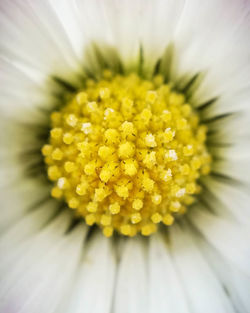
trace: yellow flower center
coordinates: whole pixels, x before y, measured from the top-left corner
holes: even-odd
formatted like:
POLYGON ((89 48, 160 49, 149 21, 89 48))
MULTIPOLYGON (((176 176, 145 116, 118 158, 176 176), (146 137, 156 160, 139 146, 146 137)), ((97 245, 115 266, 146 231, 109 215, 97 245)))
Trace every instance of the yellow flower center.
POLYGON ((207 175, 210 170, 211 157, 208 152, 205 145, 207 129, 204 125, 200 125, 198 116, 186 101, 184 95, 173 91, 170 85, 164 84, 162 76, 156 76, 150 81, 142 79, 136 74, 131 74, 127 76, 113 75, 107 70, 102 79, 97 82, 88 79, 85 89, 75 95, 73 99, 58 111, 52 112, 51 117, 52 128, 50 134, 49 143, 43 146, 42 151, 46 165, 49 179, 55 183, 50 194, 55 198, 61 198, 65 200, 70 208, 74 210, 78 216, 83 217, 88 225, 98 224, 102 229, 104 235, 108 237, 112 235, 114 230, 126 236, 134 236, 139 232, 143 235, 149 235, 157 230, 157 225, 161 222, 166 225, 171 225, 177 216, 185 213, 186 207, 194 201, 193 195, 201 191, 196 180, 202 175, 207 175))

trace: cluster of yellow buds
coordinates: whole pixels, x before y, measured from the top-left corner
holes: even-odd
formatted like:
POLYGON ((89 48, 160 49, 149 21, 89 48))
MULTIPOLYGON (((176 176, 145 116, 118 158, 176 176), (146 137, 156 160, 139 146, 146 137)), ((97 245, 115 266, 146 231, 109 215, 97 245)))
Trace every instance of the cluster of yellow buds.
POLYGON ((102 79, 98 81, 88 80, 84 89, 76 94, 69 103, 63 106, 60 111, 56 111, 51 114, 51 121, 52 127, 48 144, 43 146, 42 151, 46 165, 49 179, 55 183, 51 193, 54 198, 62 198, 77 215, 83 217, 88 225, 96 224, 101 227, 105 236, 110 237, 115 230, 124 235, 133 236, 139 232, 143 235, 149 235, 157 230, 157 226, 161 221, 166 225, 172 225, 176 216, 185 213, 186 207, 194 201, 193 195, 200 192, 200 188, 197 182, 200 176, 208 174, 210 170, 211 158, 206 148, 206 127, 199 124, 199 118, 183 95, 172 90, 170 85, 165 84, 161 76, 156 76, 150 81, 142 79, 136 73, 125 76, 115 75, 106 70, 102 79))

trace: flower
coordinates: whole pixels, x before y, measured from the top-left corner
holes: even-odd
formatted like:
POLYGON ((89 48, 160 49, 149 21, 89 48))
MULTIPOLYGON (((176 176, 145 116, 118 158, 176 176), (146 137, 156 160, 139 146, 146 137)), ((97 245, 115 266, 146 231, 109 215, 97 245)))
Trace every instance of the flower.
POLYGON ((1 167, 0 312, 181 312, 248 312, 250 308, 249 291, 250 284, 249 249, 249 185, 250 181, 249 108, 249 2, 241 0, 183 1, 158 0, 118 1, 49 1, 14 0, 0 2, 1 151, 1 167), (79 177, 80 165, 84 173, 79 177), (143 190, 138 190, 133 186, 141 186, 143 190))

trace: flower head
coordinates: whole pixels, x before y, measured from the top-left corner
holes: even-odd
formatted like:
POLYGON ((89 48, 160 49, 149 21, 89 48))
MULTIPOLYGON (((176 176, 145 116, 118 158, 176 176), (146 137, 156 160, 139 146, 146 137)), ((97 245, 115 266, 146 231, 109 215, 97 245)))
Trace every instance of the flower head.
POLYGON ((217 312, 221 313, 248 312, 250 307, 248 291, 250 286, 249 249, 249 185, 250 181, 249 106, 249 1, 241 0, 182 1, 158 0, 117 1, 79 0, 72 1, 36 0, 5 0, 0 3, 1 152, 0 285, 0 312, 71 312, 114 312, 123 313, 178 312, 183 313, 217 312))

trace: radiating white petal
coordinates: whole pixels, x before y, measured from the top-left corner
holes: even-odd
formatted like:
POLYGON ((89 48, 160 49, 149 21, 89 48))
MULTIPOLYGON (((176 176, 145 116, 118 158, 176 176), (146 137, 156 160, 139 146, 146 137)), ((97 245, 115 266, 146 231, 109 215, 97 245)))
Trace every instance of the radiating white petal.
POLYGON ((235 222, 237 221, 245 225, 250 225, 250 209, 249 205, 250 201, 250 196, 247 189, 240 186, 227 184, 215 179, 216 178, 209 177, 203 180, 204 185, 207 190, 202 193, 202 197, 205 201, 218 216, 223 217, 230 219, 235 222))
MULTIPOLYGON (((240 89, 232 92, 218 94, 218 97, 216 101, 202 111, 203 117, 206 121, 210 119, 209 126, 210 128, 218 130, 220 135, 221 134, 227 135, 228 130, 231 134, 237 136, 240 132, 244 134, 243 130, 245 126, 245 131, 249 131, 246 124, 250 117, 250 110, 248 101, 250 93, 249 88, 242 89, 238 88, 240 89), (227 118, 215 120, 217 119, 211 120, 219 115, 227 115, 232 114, 227 118), (231 130, 227 123, 229 119, 232 124, 231 130), (237 126, 241 124, 243 122, 242 129, 238 129, 237 126), (219 127, 221 123, 227 128, 219 127)), ((249 78, 245 78, 250 81, 250 76, 249 78)), ((212 100, 212 94, 211 97, 212 100)))
POLYGON ((232 263, 228 262, 228 260, 224 258, 210 245, 206 241, 200 237, 195 237, 196 241, 199 246, 200 251, 204 254, 204 256, 208 261, 214 269, 218 278, 223 284, 226 291, 235 307, 235 311, 243 313, 248 313, 250 305, 250 277, 246 275, 235 267, 232 263))
POLYGON ((46 75, 52 73, 62 75, 66 74, 72 76, 73 73, 69 74, 69 69, 73 72, 77 65, 77 61, 75 57, 71 46, 62 27, 47 0, 43 1, 33 1, 25 0, 21 2, 16 0, 12 1, 2 1, 0 7, 0 24, 1 30, 0 47, 7 59, 12 61, 16 65, 25 70, 33 77, 33 72, 40 72, 46 75))
POLYGON ((29 268, 30 263, 26 260, 35 260, 40 258, 43 254, 45 249, 49 249, 48 245, 48 241, 60 240, 61 236, 64 236, 65 231, 68 227, 71 220, 70 215, 65 212, 62 214, 51 223, 44 230, 39 233, 32 236, 25 241, 18 245, 9 246, 9 248, 2 256, 0 260, 0 269, 2 284, 4 283, 5 288, 1 289, 1 293, 4 293, 7 288, 13 284, 13 280, 15 280, 17 275, 26 268, 29 268))
POLYGON ((50 219, 55 212, 55 205, 52 201, 48 201, 43 204, 37 208, 23 216, 23 217, 10 227, 3 233, 0 239, 0 255, 5 255, 5 252, 17 245, 18 245, 24 240, 32 236, 44 226, 50 219))
POLYGON ((147 262, 148 264, 147 256, 146 245, 145 241, 140 238, 135 238, 133 239, 127 239, 123 246, 122 245, 120 262, 118 265, 117 280, 115 289, 114 300, 114 312, 125 313, 129 313, 148 312, 148 291, 147 268, 147 262))
POLYGON ((249 13, 250 7, 248 1, 240 0, 241 1, 213 0, 202 3, 198 0, 186 1, 178 27, 175 39, 177 60, 176 58, 175 76, 180 77, 184 74, 194 74, 206 71, 206 75, 205 80, 199 90, 195 95, 195 99, 200 102, 221 94, 238 90, 249 85, 249 80, 244 78, 249 77, 249 67, 248 57, 249 49, 249 41, 247 40, 249 25, 249 13))
POLYGON ((136 59, 139 52, 139 26, 137 22, 142 12, 142 4, 140 0, 133 1, 133 9, 131 9, 131 3, 128 1, 116 1, 114 0, 102 2, 94 0, 90 2, 78 0, 80 1, 76 1, 79 8, 79 12, 85 12, 85 19, 81 19, 82 28, 85 34, 87 33, 88 25, 93 25, 90 36, 96 41, 107 43, 113 45, 117 48, 123 60, 127 64, 136 59), (103 32, 103 27, 105 27, 105 32, 103 32), (137 27, 134 26, 136 22, 137 27))
POLYGON ((174 226, 170 232, 171 244, 173 257, 179 272, 184 289, 188 296, 190 308, 190 312, 208 312, 208 313, 212 312, 223 313, 234 312, 233 307, 222 286, 209 264, 200 252, 197 246, 189 233, 188 229, 181 230, 178 226, 174 226))
POLYGON ((205 210, 201 207, 197 207, 196 209, 193 209, 190 215, 190 220, 195 226, 204 236, 209 243, 222 255, 236 266, 247 274, 250 275, 249 261, 250 257, 250 249, 249 244, 250 236, 249 229, 231 221, 229 221, 224 218, 223 219, 205 210))
MULTIPOLYGON (((48 199, 49 194, 48 191, 48 187, 43 185, 35 180, 22 178, 18 180, 12 181, 12 185, 7 187, 0 187, 1 203, 1 212, 0 227, 1 233, 5 229, 12 223, 16 222, 21 216, 34 208, 39 207, 44 201, 48 199)), ((6 171, 6 175, 10 175, 10 171, 6 171)))
POLYGON ((210 150, 213 155, 219 159, 234 160, 239 162, 245 158, 250 158, 250 131, 249 126, 250 116, 249 111, 245 110, 241 112, 231 115, 226 118, 217 120, 212 123, 209 123, 209 130, 208 139, 210 146, 210 150))
POLYGON ((225 176, 236 180, 240 182, 245 182, 249 184, 250 184, 250 168, 249 166, 250 158, 248 157, 244 158, 240 159, 242 160, 234 160, 230 159, 220 160, 215 160, 213 163, 212 168, 214 172, 225 176))
POLYGON ((114 252, 111 241, 98 233, 92 238, 88 244, 88 247, 84 254, 76 274, 76 278, 74 283, 70 288, 70 292, 67 298, 59 307, 58 313, 62 312, 75 313, 88 312, 103 313, 110 312, 113 299, 114 283, 115 279, 116 263, 114 252))
MULTIPOLYGON (((3 312, 7 311, 24 312, 54 312, 56 308, 65 295, 71 282, 78 263, 82 247, 83 238, 85 233, 82 225, 80 225, 67 236, 63 236, 57 241, 53 242, 53 248, 49 251, 43 251, 47 254, 44 255, 34 263, 34 258, 29 268, 19 274, 16 278, 16 283, 9 288, 1 302, 0 308, 3 312)), ((27 259, 27 263, 31 261, 31 259, 27 259)))
POLYGON ((7 61, 0 58, 0 72, 1 94, 1 108, 4 112, 13 111, 8 113, 14 115, 18 109, 19 113, 24 109, 29 108, 29 111, 33 112, 32 107, 34 104, 34 100, 37 100, 39 95, 41 96, 41 87, 37 86, 36 82, 28 77, 28 76, 15 66, 11 63, 7 61))
MULTIPOLYGON (((182 12, 185 6, 185 0, 148 0, 145 5, 145 1, 141 1, 141 5, 142 7, 141 12, 140 35, 140 42, 144 50, 145 64, 146 68, 152 61, 150 60, 156 60, 161 57, 166 48, 167 47, 174 42, 176 30, 180 19, 182 15, 182 12)), ((166 68, 166 71, 170 70, 166 68)))
POLYGON ((179 276, 177 272, 175 263, 170 253, 169 248, 170 242, 166 243, 161 235, 157 234, 150 238, 149 253, 149 279, 148 283, 149 287, 149 312, 152 313, 158 312, 159 313, 171 312, 172 313, 186 313, 190 312, 188 306, 186 295, 185 291, 182 286, 182 281, 179 276))
POLYGON ((140 46, 143 48, 143 55, 145 66, 148 70, 152 66, 161 55, 173 38, 176 26, 184 4, 183 0, 174 1, 170 0, 158 0, 154 1, 148 0, 144 1, 140 0, 133 1, 133 5, 130 1, 119 1, 111 0, 106 2, 104 9, 108 18, 112 31, 111 35, 113 38, 114 44, 122 58, 122 61, 129 66, 133 59, 138 62, 140 46))
POLYGON ((107 40, 107 35, 110 31, 104 14, 102 8, 105 3, 98 1, 77 1, 71 2, 64 0, 58 2, 50 0, 50 2, 68 37, 77 55, 82 59, 84 47, 88 45, 94 40, 105 41, 107 40))
POLYGON ((32 236, 31 236, 24 241, 16 245, 10 245, 8 251, 5 251, 2 258, 1 257, 0 266, 1 276, 3 289, 1 289, 1 294, 6 292, 6 290, 15 282, 17 275, 22 275, 24 271, 28 269, 34 262, 34 264, 45 254, 45 250, 48 254, 50 250, 52 251, 56 242, 61 240, 63 236, 68 228, 72 219, 70 212, 66 211, 59 215, 54 218, 46 227, 32 236))

